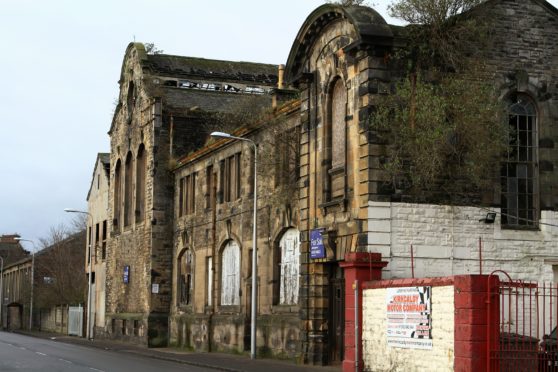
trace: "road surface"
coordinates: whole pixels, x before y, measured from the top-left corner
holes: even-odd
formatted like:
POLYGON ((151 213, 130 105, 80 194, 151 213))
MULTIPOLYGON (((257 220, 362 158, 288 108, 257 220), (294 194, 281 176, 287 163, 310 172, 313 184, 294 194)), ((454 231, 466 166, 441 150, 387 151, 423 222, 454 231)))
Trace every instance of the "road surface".
POLYGON ((6 332, 0 332, 0 371, 39 371, 44 372, 65 371, 110 372, 130 371, 134 372, 153 371, 163 372, 182 371, 200 372, 213 370, 173 362, 154 359, 131 353, 110 351, 59 342, 6 332))

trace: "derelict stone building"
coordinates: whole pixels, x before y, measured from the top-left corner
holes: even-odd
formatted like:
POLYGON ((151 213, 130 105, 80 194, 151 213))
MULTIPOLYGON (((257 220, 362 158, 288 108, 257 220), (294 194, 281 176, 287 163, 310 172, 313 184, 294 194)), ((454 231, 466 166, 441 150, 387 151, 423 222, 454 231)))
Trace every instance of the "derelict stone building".
POLYGON ((400 197, 390 186, 382 165, 387 155, 386 144, 369 124, 376 98, 389 93, 401 74, 387 57, 405 46, 405 27, 389 26, 377 12, 367 7, 320 6, 308 16, 294 41, 283 75, 273 66, 147 54, 142 44, 131 44, 126 51, 120 81, 120 97, 110 133, 111 145, 109 208, 112 227, 107 262, 105 335, 158 346, 168 342, 198 350, 244 351, 249 343, 252 181, 255 175, 260 181, 258 205, 258 352, 319 365, 354 360, 354 350, 346 354, 345 334, 352 331, 346 298, 352 290, 353 279, 344 276, 345 267, 366 264, 358 261, 358 254, 368 252, 366 265, 382 268, 384 278, 403 278, 411 276, 410 248, 415 250, 415 276, 436 276, 479 272, 478 238, 484 243, 484 271, 502 269, 521 279, 558 280, 557 209, 558 71, 558 11, 544 0, 489 0, 476 10, 475 17, 491 14, 493 45, 483 55, 514 129, 517 158, 507 158, 490 198, 479 205, 452 205, 400 197), (206 142, 211 129, 223 129, 222 113, 238 113, 242 97, 259 97, 258 105, 269 108, 259 121, 240 127, 233 134, 250 138, 259 144, 258 157, 275 153, 280 161, 256 176, 251 170, 253 152, 245 143, 226 141, 206 142), (294 164, 297 188, 284 197, 281 193, 281 167, 289 169, 294 164), (297 139, 293 152, 272 140, 281 126, 297 139), (317 236, 323 239, 323 251, 312 251, 310 241, 317 236), (493 224, 483 223, 487 210, 497 214, 493 224), (293 163, 281 156, 287 153, 296 157, 293 163))
POLYGON ((111 139, 109 209, 111 235, 107 254, 106 311, 105 333, 110 337, 115 337, 156 346, 166 344, 168 340, 167 324, 171 301, 173 229, 173 175, 171 171, 177 154, 186 154, 202 145, 211 127, 204 118, 208 113, 227 112, 242 98, 240 91, 256 92, 264 96, 275 83, 277 68, 268 65, 217 61, 165 55, 147 54, 143 44, 131 43, 126 50, 119 82, 120 88, 119 100, 109 134, 111 139))

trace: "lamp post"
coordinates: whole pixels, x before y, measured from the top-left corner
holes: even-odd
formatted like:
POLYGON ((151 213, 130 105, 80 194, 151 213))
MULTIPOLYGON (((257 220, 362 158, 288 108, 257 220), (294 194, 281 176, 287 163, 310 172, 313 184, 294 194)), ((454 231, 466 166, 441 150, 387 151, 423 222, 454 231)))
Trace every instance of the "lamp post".
POLYGON ((30 288, 30 304, 29 325, 29 330, 33 329, 32 328, 33 310, 34 285, 34 276, 35 256, 36 246, 34 241, 18 237, 14 240, 21 241, 26 241, 32 243, 34 250, 33 248, 32 257, 31 273, 30 288))
MULTIPOLYGON (((89 258, 88 267, 88 289, 87 306, 86 339, 89 340, 91 339, 91 334, 90 330, 91 326, 91 300, 92 278, 92 247, 91 242, 92 238, 90 233, 88 239, 88 260, 89 258)), ((87 215, 90 220, 90 227, 92 231, 93 225, 93 220, 92 215, 88 212, 73 209, 69 208, 65 208, 64 211, 68 213, 76 213, 83 214, 87 215)))
POLYGON ((252 278, 251 301, 251 355, 250 353, 251 359, 256 359, 256 337, 257 297, 257 146, 255 142, 247 138, 233 136, 227 133, 221 132, 213 132, 209 135, 213 137, 218 137, 248 142, 254 147, 254 174, 253 187, 254 191, 253 200, 253 236, 252 240, 253 244, 252 255, 252 278))

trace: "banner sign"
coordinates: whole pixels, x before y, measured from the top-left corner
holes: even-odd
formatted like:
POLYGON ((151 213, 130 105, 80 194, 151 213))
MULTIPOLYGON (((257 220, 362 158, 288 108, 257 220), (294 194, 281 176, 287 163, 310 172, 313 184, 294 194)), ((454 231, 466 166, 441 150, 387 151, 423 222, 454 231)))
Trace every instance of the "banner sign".
POLYGON ((325 248, 323 242, 322 233, 323 229, 314 229, 310 231, 310 259, 324 258, 326 257, 325 252, 325 248))
POLYGON ((387 342, 390 347, 422 349, 432 349, 431 304, 431 299, 432 287, 402 287, 400 288, 387 288, 386 297, 387 332, 387 342))
POLYGON ((124 284, 128 284, 129 282, 129 273, 130 267, 131 266, 127 265, 125 267, 124 265, 123 280, 124 284))

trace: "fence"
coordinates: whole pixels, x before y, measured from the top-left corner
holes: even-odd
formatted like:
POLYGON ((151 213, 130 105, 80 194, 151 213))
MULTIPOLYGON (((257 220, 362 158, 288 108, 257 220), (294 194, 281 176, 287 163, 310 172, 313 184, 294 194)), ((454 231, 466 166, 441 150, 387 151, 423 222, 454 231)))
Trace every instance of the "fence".
POLYGON ((489 346, 487 350, 487 371, 558 371, 558 361, 557 334, 556 330, 558 311, 558 285, 551 283, 528 282, 511 279, 508 274, 502 271, 492 273, 489 279, 487 302, 488 328, 487 333, 489 341, 489 346))

